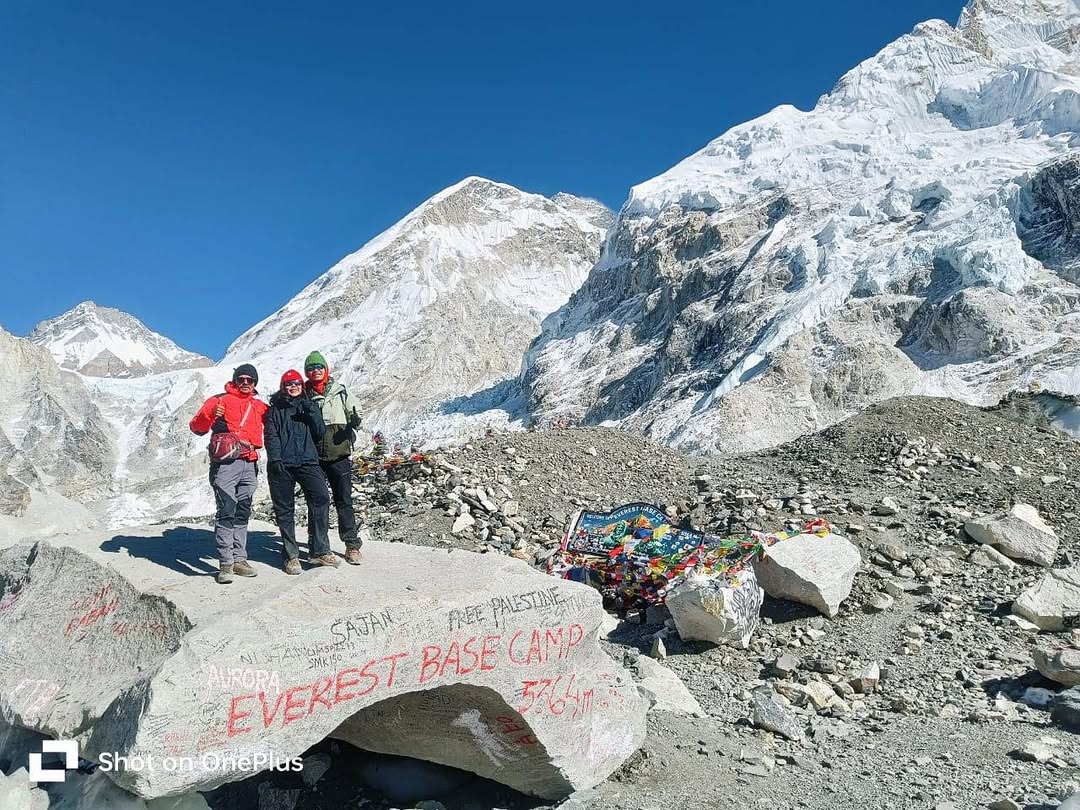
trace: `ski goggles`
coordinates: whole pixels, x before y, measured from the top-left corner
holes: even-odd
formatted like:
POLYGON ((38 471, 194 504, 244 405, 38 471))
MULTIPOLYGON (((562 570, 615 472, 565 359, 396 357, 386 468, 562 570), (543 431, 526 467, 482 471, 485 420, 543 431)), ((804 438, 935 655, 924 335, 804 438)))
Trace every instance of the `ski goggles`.
POLYGON ((309 365, 305 367, 305 371, 309 372, 319 370, 325 370, 325 366, 321 364, 312 364, 314 365, 309 365))

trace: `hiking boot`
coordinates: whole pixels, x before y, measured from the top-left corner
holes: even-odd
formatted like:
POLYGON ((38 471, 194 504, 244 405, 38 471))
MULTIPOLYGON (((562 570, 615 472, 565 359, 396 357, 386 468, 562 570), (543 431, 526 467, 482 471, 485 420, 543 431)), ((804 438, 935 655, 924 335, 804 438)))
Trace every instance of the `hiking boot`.
POLYGON ((243 577, 253 577, 257 576, 257 572, 252 567, 247 560, 235 561, 232 567, 233 574, 243 577))
POLYGON ((297 558, 291 558, 285 563, 284 568, 286 574, 293 575, 298 575, 302 573, 302 570, 300 562, 297 558))
POLYGON ((346 563, 353 565, 357 565, 361 564, 363 557, 359 547, 351 547, 346 549, 345 558, 346 563))
POLYGON ((215 581, 219 584, 231 584, 233 581, 233 564, 221 564, 215 581))
POLYGON ((341 563, 338 557, 332 554, 325 554, 318 556, 310 557, 309 562, 314 565, 333 567, 336 567, 341 563))

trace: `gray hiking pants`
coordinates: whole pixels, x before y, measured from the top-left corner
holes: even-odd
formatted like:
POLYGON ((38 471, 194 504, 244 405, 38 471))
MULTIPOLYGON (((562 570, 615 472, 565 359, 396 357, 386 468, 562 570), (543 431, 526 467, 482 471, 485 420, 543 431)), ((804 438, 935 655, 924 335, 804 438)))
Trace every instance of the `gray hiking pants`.
POLYGON ((257 483, 257 462, 243 459, 237 459, 226 463, 211 465, 209 477, 214 493, 217 507, 215 533, 216 542, 220 563, 227 564, 247 560, 247 545, 248 524, 252 507, 252 499, 257 483))

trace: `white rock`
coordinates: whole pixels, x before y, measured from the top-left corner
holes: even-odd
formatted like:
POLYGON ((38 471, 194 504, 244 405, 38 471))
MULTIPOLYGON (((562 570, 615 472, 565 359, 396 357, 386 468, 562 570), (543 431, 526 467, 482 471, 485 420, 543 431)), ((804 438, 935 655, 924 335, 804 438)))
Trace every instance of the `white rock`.
POLYGON ((809 700, 816 709, 821 709, 827 707, 837 696, 835 692, 829 685, 819 681, 810 681, 810 683, 797 687, 806 694, 809 700))
POLYGON ((1069 687, 1080 685, 1080 649, 1070 648, 1064 648, 1054 651, 1038 648, 1034 652, 1034 661, 1040 673, 1051 680, 1069 687))
POLYGON ((876 690, 880 680, 880 665, 875 661, 864 666, 856 676, 848 682, 857 693, 864 694, 870 694, 876 690))
POLYGON ((1012 612, 1038 626, 1041 630, 1056 632, 1066 629, 1066 620, 1073 622, 1080 618, 1080 566, 1064 569, 1057 569, 1046 573, 1040 581, 1023 592, 1013 603, 1012 612))
POLYGON ((1034 507, 1027 504, 1017 504, 1008 512, 968 521, 964 527, 967 534, 978 542, 993 546, 1010 558, 1033 562, 1044 567, 1050 567, 1056 557, 1059 541, 1053 529, 1043 521, 1034 507))
POLYGON ((475 525, 476 521, 469 512, 462 512, 455 520, 451 530, 453 534, 457 535, 462 533, 466 529, 475 525))
POLYGON ((729 644, 745 649, 760 620, 760 609, 765 597, 752 568, 748 568, 738 574, 733 582, 721 577, 691 573, 667 595, 666 604, 681 639, 706 641, 715 644, 729 644))
POLYGON ((823 537, 812 535, 800 535, 780 541, 768 548, 764 559, 754 563, 755 572, 765 592, 775 598, 786 599, 814 607, 830 618, 837 614, 840 604, 850 593, 855 574, 859 570, 861 559, 856 547, 838 534, 830 534, 823 537))
POLYGON ((873 507, 872 514, 879 516, 893 516, 899 513, 900 509, 899 505, 893 497, 886 496, 873 507))
POLYGON ((7 810, 46 810, 49 806, 49 795, 35 784, 30 784, 28 772, 25 768, 20 768, 7 777, 0 770, 0 808, 7 810))
POLYGON ((984 568, 998 568, 1007 570, 1016 567, 1017 563, 1002 554, 990 545, 982 545, 973 552, 969 557, 969 561, 974 564, 984 568))
POLYGON ((650 711, 661 711, 698 717, 705 717, 706 713, 678 676, 667 667, 650 657, 640 656, 634 664, 641 676, 641 680, 637 682, 638 689, 651 705, 650 711))
POLYGON ((1020 616, 1013 614, 1004 617, 1002 621, 1028 633, 1040 633, 1040 627, 1036 624, 1020 616))
POLYGON ((1033 761, 1039 763, 1043 763, 1047 762, 1054 757, 1056 753, 1054 745, 1042 739, 1038 740, 1031 740, 1025 743, 1021 748, 1014 752, 1018 758, 1028 761, 1033 761))

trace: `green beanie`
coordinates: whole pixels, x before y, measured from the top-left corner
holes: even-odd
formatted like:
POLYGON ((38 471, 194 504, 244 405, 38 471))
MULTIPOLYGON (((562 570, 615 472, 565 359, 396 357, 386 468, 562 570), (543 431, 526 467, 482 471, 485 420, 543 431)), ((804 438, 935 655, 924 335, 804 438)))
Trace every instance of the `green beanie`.
POLYGON ((306 357, 304 367, 306 372, 312 365, 322 365, 325 369, 327 366, 326 362, 321 353, 317 351, 313 351, 306 357))

